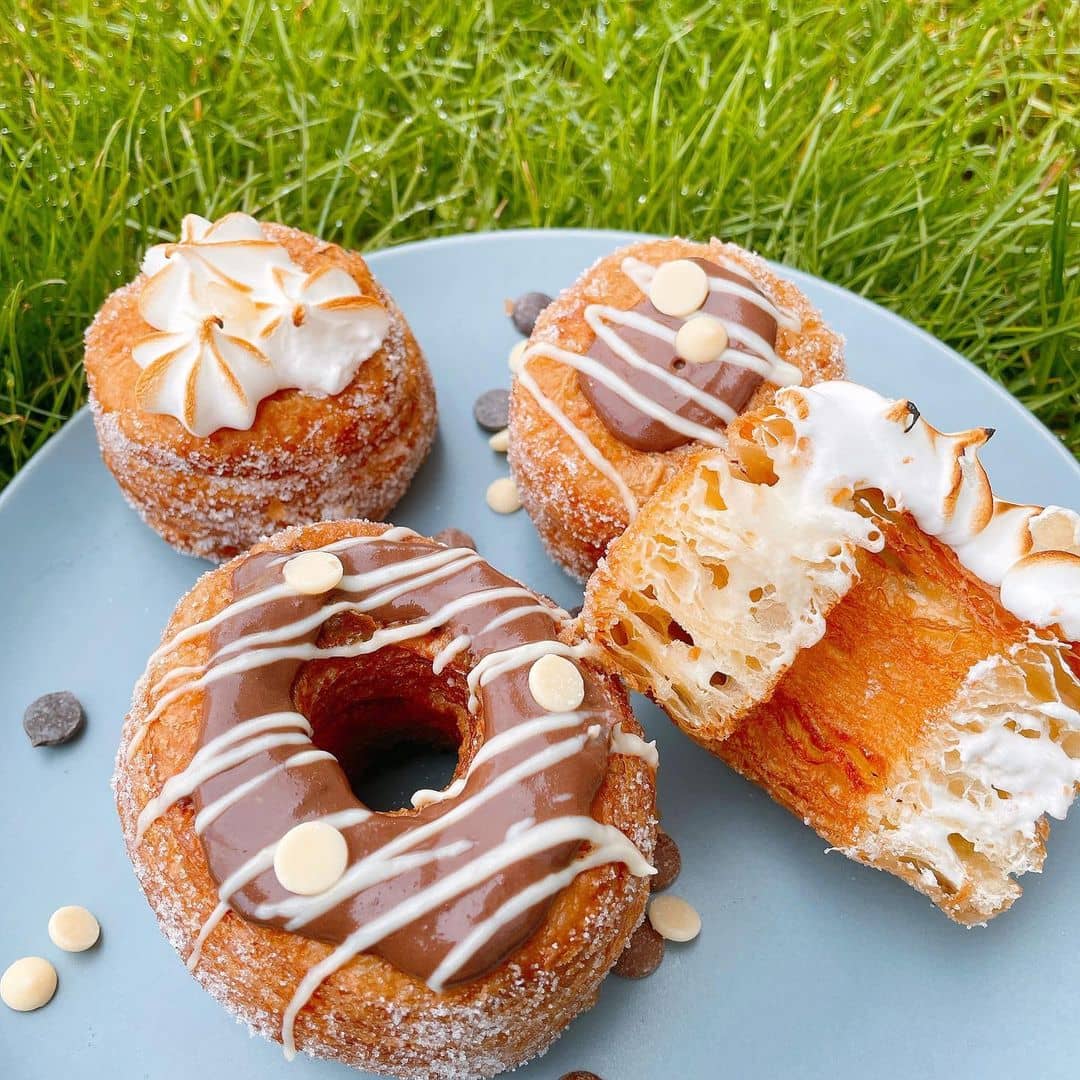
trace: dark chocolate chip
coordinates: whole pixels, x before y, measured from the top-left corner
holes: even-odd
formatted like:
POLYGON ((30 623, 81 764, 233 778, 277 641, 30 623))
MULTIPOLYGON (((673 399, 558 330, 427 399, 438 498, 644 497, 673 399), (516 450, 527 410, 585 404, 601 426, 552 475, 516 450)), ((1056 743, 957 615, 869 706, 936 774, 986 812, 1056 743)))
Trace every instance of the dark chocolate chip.
POLYGON ((646 918, 633 934, 628 944, 613 969, 615 974, 628 979, 640 979, 651 975, 659 966, 664 956, 665 946, 664 938, 655 930, 646 918))
POLYGON ((568 613, 571 617, 576 618, 582 614, 583 608, 583 604, 578 604, 568 610, 568 613))
POLYGON ((592 1072, 582 1071, 576 1071, 562 1075, 561 1080, 600 1080, 602 1079, 592 1072))
POLYGON ((47 694, 35 700, 24 712, 23 726, 33 746, 51 746, 63 744, 75 737, 83 727, 85 718, 81 704, 70 691, 61 691, 47 694))
POLYGON ((509 391, 504 389, 493 389, 485 392, 478 397, 474 405, 474 416, 478 424, 486 430, 494 432, 502 430, 508 426, 509 418, 509 391))
POLYGON ((468 533, 453 527, 441 530, 432 538, 448 547, 464 547, 477 551, 477 546, 475 541, 468 533))
POLYGON ((540 292, 530 292, 521 296, 514 302, 511 313, 511 318, 515 326, 522 335, 527 337, 532 334, 536 320, 543 311, 552 301, 552 297, 540 292))
POLYGON ((664 890, 674 883, 679 875, 681 868, 681 855, 677 844, 664 830, 658 830, 656 840, 653 863, 658 873, 651 878, 651 887, 654 892, 664 890))

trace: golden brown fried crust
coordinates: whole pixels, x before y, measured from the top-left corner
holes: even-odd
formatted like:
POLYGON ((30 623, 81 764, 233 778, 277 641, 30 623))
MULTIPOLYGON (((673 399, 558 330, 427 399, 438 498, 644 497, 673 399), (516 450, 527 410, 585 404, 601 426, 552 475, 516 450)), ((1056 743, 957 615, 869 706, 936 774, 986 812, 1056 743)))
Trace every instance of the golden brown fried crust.
MULTIPOLYGON (((485 976, 439 995, 374 955, 360 955, 323 984, 296 1020, 296 1044, 307 1053, 384 1074, 412 1078, 489 1077, 522 1063, 546 1048, 575 1015, 594 1004, 599 986, 643 916, 649 885, 617 863, 581 873, 555 900, 538 930, 515 954, 485 976)), ((199 636, 152 664, 136 689, 131 711, 125 721, 114 784, 126 846, 145 894, 170 942, 185 959, 218 899, 187 800, 171 808, 136 842, 137 815, 166 781, 187 766, 198 744, 202 698, 195 690, 166 709, 128 761, 128 744, 154 705, 148 687, 174 667, 201 663, 208 657, 207 638, 199 636)), ((257 1033, 279 1041, 283 1013, 303 975, 331 951, 331 947, 296 934, 252 924, 230 911, 209 937, 194 975, 209 992, 257 1033)), ((654 774, 637 758, 612 754, 607 774, 592 805, 593 817, 622 829, 648 858, 654 843, 654 774)), ((231 563, 204 576, 179 603, 162 640, 222 609, 230 600, 231 563)), ((252 550, 296 551, 382 530, 383 526, 351 521, 286 530, 252 550)), ((618 681, 599 677, 625 730, 640 733, 618 681)), ((475 732, 464 732, 458 776, 482 741, 475 732)), ((434 638, 411 645, 428 656, 439 644, 434 638)))
POLYGON ((707 747, 767 791, 836 847, 848 849, 866 822, 866 799, 885 790, 897 767, 911 758, 954 697, 972 667, 987 657, 1004 653, 1027 636, 1026 626, 998 605, 989 588, 961 566, 952 550, 921 531, 906 514, 883 527, 887 545, 882 553, 857 552, 859 579, 829 613, 825 636, 815 646, 801 651, 771 697, 742 719, 729 739, 708 742, 707 747))
MULTIPOLYGON (((541 407, 517 379, 512 390, 510 421, 510 464, 524 504, 551 556, 580 581, 588 577, 610 542, 626 528, 629 514, 613 485, 586 460, 572 440, 541 407)), ((742 264, 773 300, 797 313, 803 323, 800 332, 778 329, 777 353, 801 369, 808 384, 843 376, 842 340, 823 323, 820 314, 794 285, 773 273, 762 259, 738 247, 714 240, 706 244, 677 239, 637 242, 598 261, 548 307, 538 319, 529 344, 544 341, 583 355, 595 339, 584 318, 585 307, 595 302, 628 309, 641 300, 641 292, 620 269, 623 258, 633 256, 655 265, 673 259, 724 255, 742 264)), ((619 471, 641 505, 676 471, 696 448, 692 445, 661 453, 641 452, 613 437, 579 389, 577 371, 555 360, 542 357, 530 360, 529 369, 543 393, 553 401, 619 471)), ((748 402, 747 411, 769 403, 776 388, 764 383, 748 402)))
POLYGON ((375 280, 360 255, 283 225, 263 224, 266 235, 284 246, 295 262, 310 273, 335 266, 349 272, 366 296, 375 297, 390 312, 391 328, 381 348, 361 365, 351 384, 339 395, 319 398, 288 389, 278 392, 260 403, 254 424, 248 432, 222 428, 203 439, 189 434, 174 417, 144 411, 136 404, 135 387, 141 370, 131 356, 132 346, 152 330, 139 314, 138 297, 147 280, 143 274, 108 298, 86 334, 85 364, 91 405, 103 457, 129 502, 159 534, 180 551, 219 560, 231 557, 264 535, 285 526, 314 520, 353 517, 383 518, 399 500, 430 447, 436 423, 434 391, 427 364, 401 312, 375 280))

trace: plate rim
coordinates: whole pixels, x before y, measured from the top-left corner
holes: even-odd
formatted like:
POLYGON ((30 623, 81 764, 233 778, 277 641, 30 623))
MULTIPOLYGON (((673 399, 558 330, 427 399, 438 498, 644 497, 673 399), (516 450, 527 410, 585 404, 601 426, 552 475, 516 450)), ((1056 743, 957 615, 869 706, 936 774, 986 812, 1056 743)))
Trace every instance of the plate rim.
MULTIPOLYGON (((678 998, 657 996, 654 989, 613 979, 605 980, 601 1008, 580 1016, 553 1048, 553 1056, 528 1061, 528 1075, 540 1078, 559 1075, 566 1070, 595 1068, 601 1074, 626 1055, 646 1055, 646 1075, 654 1077, 665 1061, 679 1063, 685 1075, 710 1075, 709 1065, 718 1049, 722 1049, 724 1032, 738 1035, 739 1026, 733 1024, 748 1005, 759 1010, 763 995, 775 992, 776 974, 798 976, 800 959, 813 964, 831 993, 841 1001, 859 1002, 857 980, 853 984, 844 969, 857 956, 860 942, 880 939, 885 924, 913 942, 921 936, 936 944, 939 940, 946 951, 936 955, 945 975, 945 985, 958 988, 995 970, 993 962, 998 949, 1018 970, 1031 972, 1022 947, 1027 941, 1065 974, 1070 970, 1068 957, 1054 949, 1052 927, 1062 925, 1045 919, 1045 898, 1032 895, 1006 922, 995 922, 977 945, 975 934, 967 935, 946 920, 926 900, 885 875, 872 875, 843 859, 839 865, 821 860, 823 847, 812 830, 808 830, 764 793, 730 771, 683 736, 659 713, 643 716, 636 701, 635 707, 647 729, 680 757, 663 758, 670 762, 661 787, 666 813, 679 825, 679 842, 694 856, 684 881, 688 900, 697 897, 699 887, 718 888, 722 894, 704 897, 712 912, 706 935, 713 939, 695 947, 706 952, 669 954, 668 967, 658 974, 660 985, 673 991, 690 986, 700 994, 716 982, 717 972, 724 970, 739 982, 748 979, 744 965, 749 963, 758 973, 750 979, 753 994, 712 1033, 681 1027, 690 1037, 683 1041, 666 1038, 660 1050, 634 1050, 634 1033, 646 1030, 650 1015, 654 1020, 666 1001, 678 1004, 678 998), (725 814, 736 802, 740 819, 755 822, 751 834, 753 859, 733 864, 737 870, 710 867, 709 854, 719 836, 708 810, 702 815, 701 796, 708 795, 713 775, 723 773, 724 799, 712 803, 716 814, 725 814), (787 934, 783 924, 793 916, 788 904, 798 904, 797 926, 815 927, 825 935, 805 951, 796 946, 792 965, 783 951, 768 950, 772 963, 782 962, 784 967, 763 967, 754 959, 753 939, 744 938, 748 918, 760 928, 759 932, 779 934, 782 941, 787 934), (679 803, 671 788, 679 786, 679 762, 688 762, 697 786, 691 799, 679 803), (775 879, 759 877, 762 870, 782 869, 781 889, 776 895, 785 898, 785 905, 775 907, 763 890, 772 889, 775 879), (826 921, 816 912, 815 890, 841 902, 826 911, 826 921), (828 954, 820 950, 827 943, 840 951, 835 969, 829 967, 828 954), (765 907, 764 922, 759 922, 747 909, 765 907), (725 942, 734 954, 717 969, 717 958, 724 956, 725 942), (879 899, 889 919, 887 924, 874 910, 879 899), (622 1034, 621 1049, 614 1049, 611 1040, 622 1034), (629 1027, 620 1016, 620 1011, 634 1022, 629 1027)), ((111 936, 121 955, 87 959, 107 980, 119 975, 128 980, 127 960, 144 963, 134 944, 149 944, 144 976, 146 985, 166 985, 184 1005, 178 1015, 188 1033, 197 1032, 206 1049, 200 1059, 215 1078, 222 1069, 234 1068, 239 1075, 258 1077, 265 1061, 265 1075, 285 1076, 275 1044, 256 1040, 256 1047, 234 1027, 231 1015, 184 974, 154 915, 144 901, 120 845, 107 780, 115 753, 115 732, 93 721, 96 711, 90 698, 91 738, 97 728, 103 769, 94 768, 94 756, 87 771, 86 746, 77 749, 79 765, 67 754, 68 767, 56 757, 55 768, 79 774, 83 787, 93 786, 94 815, 110 827, 82 833, 109 848, 107 857, 116 872, 111 876, 95 869, 91 878, 82 878, 86 885, 109 894, 109 900, 100 899, 107 948, 111 936), (138 926, 120 922, 118 914, 138 909, 138 926), (123 934, 109 933, 108 925, 121 927, 123 934)), ((140 633, 120 632, 124 649, 132 653, 131 685, 142 670, 147 651, 164 625, 178 595, 208 568, 208 563, 160 550, 158 539, 122 506, 112 477, 102 467, 86 406, 67 419, 53 435, 41 444, 0 497, 0 522, 4 513, 22 522, 22 528, 11 532, 11 544, 26 549, 28 565, 34 565, 33 546, 24 544, 24 537, 39 528, 38 518, 49 529, 48 516, 60 504, 53 484, 70 493, 82 480, 92 481, 91 493, 104 492, 108 487, 110 516, 106 520, 111 526, 113 513, 118 527, 110 537, 94 532, 111 546, 110 563, 121 566, 137 549, 153 555, 146 572, 152 573, 168 560, 168 575, 184 582, 174 589, 157 587, 155 594, 163 601, 161 619, 137 616, 140 633), (21 488, 21 477, 31 477, 21 488), (5 502, 9 490, 15 494, 5 502)), ((968 394, 976 395, 990 412, 984 419, 1005 421, 1009 440, 1017 439, 1021 450, 1030 442, 1042 448, 1046 444, 1034 428, 1021 422, 1020 411, 1037 421, 1018 401, 998 386, 999 391, 1020 410, 1011 407, 996 396, 982 395, 978 382, 966 381, 965 368, 950 363, 949 353, 965 358, 914 324, 909 324, 939 348, 924 344, 920 338, 906 336, 893 323, 881 319, 881 313, 908 321, 869 300, 869 307, 849 304, 838 294, 851 291, 799 271, 783 268, 798 282, 813 281, 817 297, 843 313, 843 325, 867 345, 861 352, 866 361, 865 376, 876 384, 885 381, 895 390, 895 384, 916 382, 934 394, 933 383, 911 378, 914 364, 916 369, 939 379, 948 392, 943 403, 948 411, 950 398, 960 407, 968 394), (884 344, 892 363, 883 363, 875 356, 875 340, 884 344)), ((373 269, 402 290, 410 289, 413 295, 425 295, 414 278, 409 256, 421 262, 433 250, 425 245, 437 243, 440 253, 430 264, 437 270, 436 279, 463 260, 489 276, 494 268, 507 268, 529 288, 527 265, 515 265, 536 255, 541 267, 552 266, 563 251, 561 262, 572 265, 595 250, 602 254, 602 244, 625 242, 642 234, 614 230, 568 229, 493 230, 483 234, 488 243, 479 242, 481 234, 449 235, 383 249, 373 254, 373 269), (547 233, 530 239, 508 238, 504 245, 498 238, 504 233, 547 233)), ((39 1015, 27 1041, 29 1048, 55 1041, 67 1046, 69 1072, 71 1063, 95 1076, 108 1071, 111 1056, 119 1053, 112 1066, 132 1063, 131 1035, 126 1023, 117 1026, 115 1010, 107 1010, 112 1016, 94 1016, 94 998, 104 984, 87 970, 79 973, 77 986, 74 965, 70 971, 61 967, 61 982, 69 981, 68 991, 62 990, 60 1028, 53 1030, 54 1015, 47 1010, 39 1015)), ((732 1062, 754 1076, 765 1060, 796 1069, 821 1080, 835 1080, 835 1055, 829 1055, 828 1041, 843 1036, 843 1027, 829 1027, 836 1014, 796 1003, 784 1004, 782 1012, 786 1024, 790 1020, 803 1024, 812 1015, 820 1026, 789 1027, 794 1036, 761 1058, 750 1044, 736 1049, 732 1062), (810 1055, 798 1031, 823 1034, 824 1039, 810 1039, 819 1044, 810 1055)), ((1069 1061, 1069 1032, 1074 1029, 1074 1018, 1063 1003, 1067 997, 1046 1003, 1031 1031, 1035 1052, 1023 1045, 1024 1040, 995 1040, 983 1047, 978 1060, 988 1075, 1004 1080, 1010 1063, 1040 1058, 1034 1063, 1045 1069, 1048 1078, 1069 1061)), ((478 384, 496 362, 507 379, 501 349, 504 338, 508 347, 517 336, 508 320, 502 317, 501 301, 507 291, 495 275, 494 288, 485 291, 482 318, 471 325, 477 341, 495 345, 494 355, 487 348, 476 354, 469 375, 478 384)), ((475 447, 486 463, 491 456, 484 440, 470 433, 458 443, 448 422, 461 406, 471 411, 472 393, 455 395, 455 387, 449 386, 448 400, 439 404, 443 407, 443 438, 450 450, 433 473, 440 483, 449 478, 453 483, 470 474, 461 472, 456 454, 475 447), (452 461, 448 474, 441 470, 452 461)), ((1064 499, 1068 506, 1080 502, 1076 471, 1058 466, 1053 456, 1037 449, 1025 456, 1044 464, 1056 482, 1044 493, 1064 499)), ((95 673, 92 693, 120 709, 121 716, 127 709, 127 682, 118 676, 116 661, 109 659, 104 669, 107 679, 95 673)), ((929 1076, 963 1064, 967 1051, 935 1048, 935 1042, 922 1041, 917 1060, 929 1076)), ((158 1061, 161 1070, 183 1068, 183 1044, 173 1034, 173 1039, 159 1043, 156 1038, 150 1043, 139 1037, 138 1050, 158 1061)), ((1066 835, 1061 822, 1052 823, 1056 835, 1053 879, 1071 880, 1069 857, 1075 846, 1066 839, 1078 835, 1076 826, 1069 826, 1066 835)), ((938 995, 933 1000, 958 1011, 946 1023, 942 1016, 919 1021, 921 1032, 944 1033, 961 1017, 964 1003, 938 995)), ((97 599, 100 616, 125 622, 125 612, 143 608, 143 616, 151 611, 148 605, 124 599, 123 592, 115 590, 118 609, 110 611, 97 599)), ((35 883, 28 898, 17 907, 39 934, 40 905, 33 899, 53 895, 35 883)), ((548 579, 540 575, 563 574, 545 555, 542 564, 532 553, 522 562, 537 572, 536 578, 523 571, 521 579, 542 584, 548 579)), ((304 1077, 337 1077, 343 1066, 303 1060, 296 1065, 304 1077)), ((888 1012, 873 1004, 868 1029, 889 1036, 888 1012)), ((896 1080, 902 1076, 889 1070, 902 1067, 904 1054, 889 1055, 879 1063, 882 1072, 896 1080)), ((530 551, 537 549, 538 541, 526 515, 518 515, 517 529, 529 535, 530 551)), ((19 825, 12 830, 28 836, 35 843, 49 834, 33 821, 28 831, 19 825)), ((900 954, 906 977, 924 979, 927 967, 913 966, 900 954)), ((724 824, 727 845, 734 841, 725 860, 730 862, 730 852, 740 850, 730 820, 724 824)), ((432 337, 432 366, 438 376, 443 345, 432 337)), ((860 1052, 846 1062, 855 1076, 868 1063, 860 1052)), ((18 587, 23 606, 36 606, 35 596, 22 585, 18 587)), ((29 1056, 23 1066, 36 1077, 42 1064, 29 1056)), ((991 1015, 998 1015, 998 1008, 1007 1008, 1008 998, 998 995, 991 1015)), ((82 510, 95 513, 95 500, 77 500, 82 510)), ((967 422, 966 413, 980 410, 956 408, 949 413, 967 422)), ((476 533, 488 541, 499 534, 498 528, 476 533)), ((483 499, 475 500, 475 513, 487 515, 483 499)), ((422 300, 416 317, 421 326, 426 319, 422 300)), ((105 598, 99 583, 87 596, 105 598)), ((1054 988, 1040 970, 1039 987, 1054 988)), ((6 1045, 3 1016, 0 1016, 0 1044, 6 1045)), ((101 857, 85 860, 88 871, 92 865, 102 865, 101 857)), ((434 517, 447 515, 445 504, 439 503, 434 517)), ((1053 889, 1068 904, 1069 890, 1053 889)), ((880 951, 886 957, 895 955, 893 944, 880 951)), ((79 965, 82 958, 61 958, 66 964, 79 965)), ((11 697, 15 705, 35 695, 11 697)), ((95 907, 94 896, 88 893, 82 900, 95 907)), ((503 467, 505 459, 493 459, 493 467, 503 467)), ((467 285, 460 291, 475 296, 474 290, 467 285)), ((73 574, 83 573, 81 565, 74 565, 73 574)), ((65 902, 71 897, 57 895, 57 902, 65 902)), ((1049 880, 1038 883, 1041 889, 1050 885, 1049 880)), ((14 1022, 34 1025, 35 1019, 14 1022)), ((54 1065, 52 1050, 46 1065, 54 1065)), ((459 521, 471 530, 471 521, 459 521)), ((940 387, 935 398, 943 399, 940 387)), ((81 694, 78 678, 74 687, 81 694)))
MULTIPOLYGON (((781 273, 792 274, 871 310, 876 317, 882 317, 914 333, 928 345, 942 351, 951 359, 960 362, 997 395, 1007 405, 1017 406, 1028 424, 1040 435, 1048 439, 1055 452, 1080 480, 1080 462, 1059 437, 999 382, 971 360, 908 318, 850 289, 788 264, 766 259, 768 264, 781 273)), ((442 247, 487 242, 495 238, 528 239, 543 237, 608 238, 617 243, 661 238, 661 234, 615 229, 597 229, 581 227, 516 227, 449 234, 407 241, 378 249, 360 251, 365 260, 376 258, 382 261, 423 248, 442 247)), ((0 493, 0 512, 41 464, 91 408, 85 404, 74 413, 31 456, 0 493)))

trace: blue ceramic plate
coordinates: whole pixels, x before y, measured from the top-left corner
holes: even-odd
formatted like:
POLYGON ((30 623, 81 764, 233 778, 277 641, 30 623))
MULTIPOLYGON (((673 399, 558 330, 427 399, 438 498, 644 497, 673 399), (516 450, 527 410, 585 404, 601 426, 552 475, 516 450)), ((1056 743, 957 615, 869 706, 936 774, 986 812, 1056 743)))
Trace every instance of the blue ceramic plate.
MULTIPOLYGON (((681 845, 684 868, 676 889, 701 911, 704 930, 691 945, 671 946, 659 972, 639 984, 610 978, 596 1007, 573 1024, 548 1055, 521 1071, 530 1080, 588 1068, 608 1080, 739 1078, 1076 1078, 1080 989, 1080 826, 1054 826, 1046 875, 1025 878, 1025 897, 987 929, 961 930, 898 880, 851 864, 755 789, 687 740, 653 707, 641 701, 638 716, 661 747, 660 795, 665 826, 681 845)), ((31 1015, 0 1008, 0 1076, 17 1080, 346 1078, 355 1074, 335 1064, 300 1059, 287 1066, 277 1045, 253 1039, 196 985, 160 933, 126 860, 109 788, 115 745, 131 690, 174 604, 207 565, 175 554, 129 510, 99 459, 90 418, 84 411, 50 442, 0 498, 0 575, 5 625, 0 671, 0 882, 0 968, 23 954, 42 954, 57 963, 61 985, 51 1005, 31 1015), (85 704, 90 724, 79 740, 59 749, 31 749, 19 723, 26 704, 43 692, 72 689, 85 704), (48 940, 45 923, 55 907, 75 902, 91 908, 104 926, 100 947, 81 955, 62 954, 48 940)), ((407 245, 372 256, 372 268, 404 308, 433 368, 439 393, 440 435, 432 454, 394 519, 428 534, 451 524, 469 531, 494 564, 570 607, 581 590, 547 559, 525 514, 499 518, 485 506, 484 488, 507 468, 472 422, 471 407, 478 392, 509 383, 505 356, 518 337, 503 312, 504 299, 535 288, 554 293, 627 238, 623 233, 524 230, 407 245)), ((791 272, 832 325, 847 336, 850 375, 887 394, 911 396, 934 425, 953 430, 982 424, 998 428, 984 458, 999 494, 1010 499, 1080 505, 1080 467, 1022 406, 962 358, 911 324, 841 289, 791 272)))

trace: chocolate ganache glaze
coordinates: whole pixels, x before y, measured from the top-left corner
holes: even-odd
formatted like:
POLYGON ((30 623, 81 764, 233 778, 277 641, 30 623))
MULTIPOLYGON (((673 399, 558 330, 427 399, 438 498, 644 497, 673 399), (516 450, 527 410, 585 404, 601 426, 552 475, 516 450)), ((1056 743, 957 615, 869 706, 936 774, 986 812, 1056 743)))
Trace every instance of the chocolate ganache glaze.
POLYGON ((320 981, 360 951, 373 952, 437 988, 481 975, 509 955, 537 927, 556 893, 587 867, 621 860, 639 875, 652 871, 624 834, 591 818, 590 808, 607 769, 610 744, 649 757, 649 747, 615 727, 620 714, 609 692, 583 664, 584 700, 573 712, 547 713, 529 692, 529 667, 549 652, 577 660, 588 648, 560 643, 556 634, 566 614, 495 570, 471 549, 446 547, 399 528, 326 546, 340 559, 345 573, 338 587, 319 596, 301 595, 284 583, 283 567, 291 556, 268 552, 249 557, 233 570, 231 605, 208 622, 211 658, 193 681, 171 688, 155 709, 194 686, 204 687, 202 729, 194 761, 142 812, 140 831, 187 791, 193 795, 198 831, 222 902, 204 929, 195 953, 227 907, 254 922, 280 927, 339 947, 297 992, 297 1009, 320 981), (416 718, 431 738, 461 743, 456 780, 443 792, 417 792, 415 809, 377 814, 360 805, 344 770, 416 718), (294 826, 317 818, 337 826, 347 840, 349 866, 336 885, 314 897, 289 893, 271 868, 275 844, 294 826))
MULTIPOLYGON (((634 325, 612 326, 618 335, 651 365, 676 375, 682 380, 727 404, 737 414, 742 410, 763 380, 761 373, 748 367, 722 360, 705 363, 690 363, 679 358, 672 343, 634 325)), ((645 414, 617 390, 579 370, 578 377, 580 388, 612 435, 636 449, 647 452, 663 452, 689 443, 690 437, 645 414)), ((725 427, 723 419, 674 387, 625 361, 598 335, 586 355, 618 375, 634 389, 676 415, 715 430, 725 427)), ((778 323, 765 305, 756 304, 737 293, 711 289, 697 314, 713 315, 725 323, 745 327, 775 350, 778 323)), ((690 258, 712 278, 728 281, 767 299, 745 273, 741 274, 703 258, 690 258)), ((662 314, 646 296, 629 311, 675 332, 688 320, 662 314)), ((729 348, 757 356, 753 349, 732 337, 729 348)))

